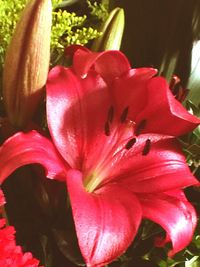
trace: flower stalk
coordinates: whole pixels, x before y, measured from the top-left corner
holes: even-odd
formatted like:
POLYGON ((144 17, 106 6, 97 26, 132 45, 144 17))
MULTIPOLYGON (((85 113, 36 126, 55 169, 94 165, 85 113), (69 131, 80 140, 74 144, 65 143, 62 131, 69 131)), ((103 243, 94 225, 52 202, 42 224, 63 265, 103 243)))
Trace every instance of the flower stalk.
POLYGON ((8 117, 12 125, 18 128, 22 128, 26 126, 36 110, 40 99, 43 93, 44 86, 46 81, 49 67, 50 53, 50 45, 51 23, 52 19, 51 4, 51 0, 33 0, 28 3, 23 12, 21 18, 18 23, 11 41, 6 53, 3 77, 3 95, 8 117))

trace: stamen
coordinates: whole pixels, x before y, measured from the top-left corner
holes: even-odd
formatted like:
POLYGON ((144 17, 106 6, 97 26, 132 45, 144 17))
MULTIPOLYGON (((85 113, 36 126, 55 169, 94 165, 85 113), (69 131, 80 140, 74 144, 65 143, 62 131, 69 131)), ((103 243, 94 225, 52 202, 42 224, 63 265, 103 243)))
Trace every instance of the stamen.
POLYGON ((135 132, 135 134, 136 136, 140 135, 142 131, 143 131, 146 126, 147 121, 146 120, 142 120, 136 127, 135 132))
POLYGON ((133 138, 129 140, 126 145, 125 148, 128 150, 133 147, 133 146, 136 142, 136 138, 133 138))
POLYGON ((110 126, 108 121, 107 121, 104 126, 105 135, 109 136, 110 134, 110 126))
POLYGON ((122 122, 123 124, 126 120, 128 113, 129 109, 128 105, 123 111, 120 117, 121 124, 122 122))
POLYGON ((146 155, 150 152, 151 144, 151 140, 149 139, 147 139, 145 143, 145 145, 143 149, 142 154, 143 155, 145 156, 146 155))
POLYGON ((109 109, 108 113, 108 117, 107 118, 108 122, 112 123, 113 122, 114 114, 114 108, 112 105, 109 109))

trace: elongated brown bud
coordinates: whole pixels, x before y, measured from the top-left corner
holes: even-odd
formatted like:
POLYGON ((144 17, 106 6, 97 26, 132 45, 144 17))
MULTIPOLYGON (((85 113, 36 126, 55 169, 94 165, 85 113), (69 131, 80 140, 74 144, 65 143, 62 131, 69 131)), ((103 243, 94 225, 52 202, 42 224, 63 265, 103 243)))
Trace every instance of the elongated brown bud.
POLYGON ((124 14, 124 10, 121 8, 115 8, 115 9, 111 11, 107 19, 100 30, 102 34, 99 38, 95 39, 93 43, 92 50, 96 51, 111 50, 119 50, 120 48, 124 30, 125 18, 124 14))
POLYGON ((21 18, 16 27, 13 37, 7 50, 3 75, 3 94, 7 112, 10 122, 16 127, 21 128, 25 127, 28 122, 32 117, 36 109, 42 94, 47 77, 49 67, 50 53, 50 40, 52 16, 51 4, 51 0, 31 0, 24 9, 21 18))

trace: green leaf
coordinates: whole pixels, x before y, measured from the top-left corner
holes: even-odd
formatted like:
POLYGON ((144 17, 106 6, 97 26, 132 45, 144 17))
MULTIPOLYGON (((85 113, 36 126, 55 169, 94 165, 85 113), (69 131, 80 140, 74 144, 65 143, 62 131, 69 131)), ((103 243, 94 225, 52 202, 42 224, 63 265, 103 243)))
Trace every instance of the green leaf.
POLYGON ((191 72, 188 84, 188 88, 190 89, 190 93, 188 97, 190 99, 196 104, 199 104, 200 102, 200 74, 199 76, 200 68, 200 43, 199 41, 195 43, 194 43, 192 51, 192 57, 191 68, 191 72))

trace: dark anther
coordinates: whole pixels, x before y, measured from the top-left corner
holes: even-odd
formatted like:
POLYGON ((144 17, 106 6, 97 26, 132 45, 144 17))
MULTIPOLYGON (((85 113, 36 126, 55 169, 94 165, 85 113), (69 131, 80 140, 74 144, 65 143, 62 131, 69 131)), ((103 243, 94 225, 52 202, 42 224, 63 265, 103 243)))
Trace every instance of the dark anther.
POLYGON ((142 152, 142 155, 147 155, 149 153, 151 146, 151 140, 149 139, 147 139, 145 143, 145 145, 142 152))
POLYGON ((114 108, 112 105, 109 109, 108 114, 108 119, 107 117, 108 122, 112 123, 114 116, 114 108))
POLYGON ((106 122, 104 127, 105 135, 109 136, 110 134, 110 126, 108 121, 106 122))
POLYGON ((126 145, 125 147, 128 151, 131 147, 132 149, 132 147, 136 142, 136 138, 133 138, 129 140, 126 145))
POLYGON ((126 107, 123 111, 120 118, 121 123, 124 123, 126 120, 128 114, 129 108, 130 107, 126 107))
POLYGON ((136 124, 135 135, 137 136, 143 131, 146 126, 146 122, 147 124, 146 120, 142 120, 137 126, 136 124))

